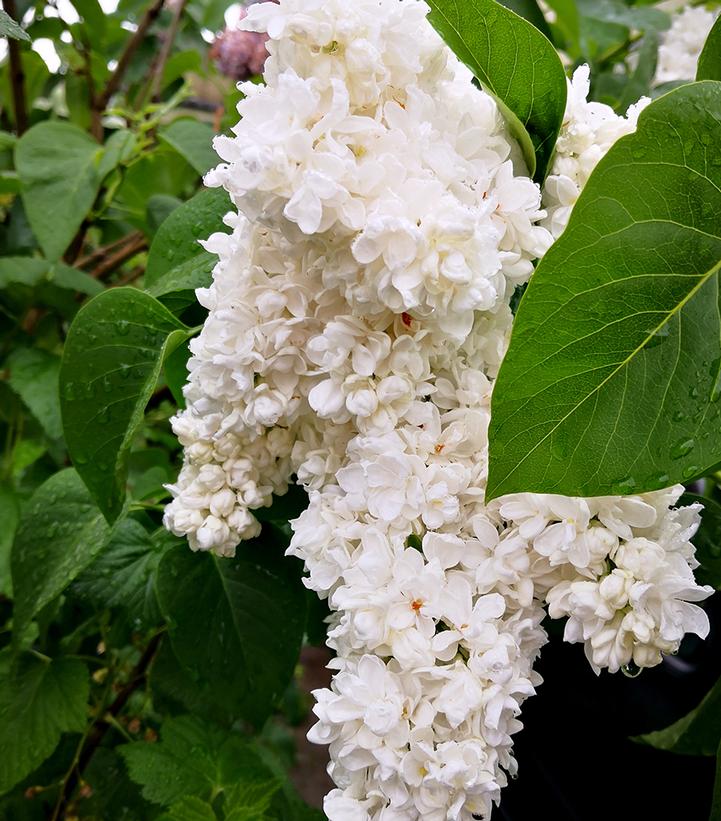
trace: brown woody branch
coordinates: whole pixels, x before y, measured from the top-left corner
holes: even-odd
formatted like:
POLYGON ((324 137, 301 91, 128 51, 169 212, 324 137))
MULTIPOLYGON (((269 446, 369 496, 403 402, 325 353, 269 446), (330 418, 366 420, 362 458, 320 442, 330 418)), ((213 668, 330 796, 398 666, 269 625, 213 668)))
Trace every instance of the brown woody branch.
MULTIPOLYGON (((25 91, 25 77, 23 69, 19 42, 14 38, 8 38, 8 45, 11 87, 15 119, 16 131, 18 135, 22 135, 28 128, 28 118, 25 91)), ((15 0, 3 0, 4 11, 14 20, 19 23, 15 0)))
POLYGON ((163 44, 152 74, 149 89, 150 101, 157 101, 161 88, 163 73, 171 52, 179 27, 183 12, 188 0, 176 0, 173 12, 171 23, 164 37, 163 44))
POLYGON ((153 637, 145 649, 140 659, 132 671, 128 681, 122 688, 108 709, 100 716, 96 720, 83 745, 75 765, 65 780, 53 814, 53 819, 58 819, 62 817, 65 809, 79 782, 80 777, 103 740, 113 720, 117 718, 133 693, 137 690, 144 681, 160 646, 164 633, 160 632, 153 637))
POLYGON ((111 98, 118 90, 133 56, 143 40, 148 30, 160 13, 165 0, 154 0, 146 11, 138 25, 136 30, 128 41, 119 59, 115 69, 102 92, 94 98, 94 107, 97 112, 103 112, 111 98))
POLYGON ((136 243, 138 239, 143 237, 142 233, 138 231, 122 236, 122 237, 96 249, 88 254, 80 258, 75 261, 75 267, 82 268, 95 265, 99 261, 126 245, 136 243))
POLYGON ((131 235, 132 239, 113 252, 102 257, 100 261, 88 274, 97 279, 101 279, 106 275, 119 267, 124 263, 148 247, 147 239, 139 232, 137 234, 131 235))

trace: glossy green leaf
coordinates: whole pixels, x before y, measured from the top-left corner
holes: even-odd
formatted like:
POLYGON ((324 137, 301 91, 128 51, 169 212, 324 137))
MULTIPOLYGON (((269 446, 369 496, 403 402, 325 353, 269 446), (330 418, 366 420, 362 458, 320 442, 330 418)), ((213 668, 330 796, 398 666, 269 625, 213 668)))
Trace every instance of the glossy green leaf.
POLYGON ((28 35, 17 22, 4 11, 0 9, 0 36, 7 37, 20 40, 24 40, 29 42, 31 38, 28 35))
POLYGON ((89 680, 87 668, 78 661, 62 658, 48 662, 24 652, 19 658, 16 669, 0 675, 0 775, 0 794, 5 793, 42 763, 55 749, 63 732, 82 732, 86 723, 86 714, 89 691, 89 680))
POLYGON ((212 234, 219 231, 228 232, 222 220, 231 207, 227 193, 221 189, 209 189, 201 192, 173 211, 159 228, 150 249, 145 278, 146 288, 154 288, 163 275, 182 265, 193 266, 195 261, 202 265, 202 260, 207 260, 207 252, 199 245, 199 240, 205 240, 212 234))
POLYGON ((191 164, 199 174, 204 174, 219 163, 219 159, 212 146, 212 141, 215 134, 210 125, 193 118, 182 117, 177 119, 159 131, 159 138, 164 141, 173 148, 191 164))
POLYGON ((709 82, 683 86, 652 103, 641 115, 637 132, 621 139, 598 165, 575 207, 567 230, 541 261, 519 306, 509 349, 493 392, 488 498, 521 491, 587 496, 646 491, 690 479, 721 461, 721 379, 721 318, 717 272, 721 263, 721 166, 715 146, 721 143, 721 85, 709 82))
POLYGON ((708 80, 721 81, 721 17, 718 17, 715 22, 708 36, 698 61, 696 80, 708 80))
POLYGON ((66 469, 52 476, 36 490, 24 509, 13 545, 11 563, 15 601, 14 620, 14 633, 16 642, 22 637, 30 622, 41 609, 56 598, 91 562, 108 542, 110 530, 102 514, 90 496, 84 484, 74 470, 66 469))
POLYGON ((566 101, 566 79, 564 69, 553 46, 532 24, 492 0, 431 0, 429 19, 461 61, 469 67, 484 88, 498 99, 512 131, 521 143, 530 173, 540 180, 544 177, 553 151, 564 114, 566 101))
POLYGON ((181 665, 195 678, 205 680, 225 708, 259 727, 278 702, 291 678, 299 653, 305 625, 305 597, 298 563, 283 556, 282 550, 265 535, 262 539, 241 544, 234 559, 219 559, 211 555, 194 554, 184 546, 171 551, 163 558, 158 576, 158 592, 162 611, 170 626, 170 636, 174 652, 181 665))
POLYGON ((176 311, 196 302, 195 289, 209 286, 212 280, 212 272, 217 260, 217 256, 201 249, 199 253, 190 259, 167 272, 147 288, 148 292, 157 298, 164 300, 173 295, 172 305, 169 301, 167 306, 176 311))
POLYGON ((160 623, 160 615, 155 592, 155 584, 159 565, 163 554, 178 541, 164 530, 151 534, 139 522, 132 519, 118 521, 109 540, 99 556, 75 582, 74 591, 79 595, 87 598, 100 608, 117 607, 126 612, 135 625, 141 628, 148 628, 160 623))
POLYGON ((28 219, 46 256, 53 261, 58 260, 66 250, 92 206, 99 191, 102 178, 98 170, 103 149, 81 129, 69 123, 54 121, 45 121, 34 126, 19 139, 15 148, 15 165, 22 184, 22 196, 28 219))
POLYGON ((59 399, 59 383, 60 357, 39 349, 17 348, 6 362, 9 372, 9 384, 31 411, 51 439, 59 439, 62 435, 62 426, 59 399))
POLYGON ((635 740, 656 748, 680 754, 710 756, 714 756, 721 740, 721 680, 719 680, 696 708, 686 715, 666 728, 637 737, 635 740))
POLYGON ((196 717, 182 716, 166 720, 161 727, 160 741, 155 743, 136 742, 119 747, 132 779, 142 787, 143 797, 154 803, 168 807, 187 795, 208 801, 240 784, 250 785, 267 784, 273 780, 271 774, 250 745, 236 732, 222 730, 196 717))
POLYGON ((117 518, 124 504, 128 452, 160 374, 164 356, 188 337, 188 329, 154 298, 133 288, 118 288, 104 292, 85 305, 78 313, 70 329, 65 347, 60 377, 61 405, 66 444, 74 464, 105 515, 111 520, 117 518))

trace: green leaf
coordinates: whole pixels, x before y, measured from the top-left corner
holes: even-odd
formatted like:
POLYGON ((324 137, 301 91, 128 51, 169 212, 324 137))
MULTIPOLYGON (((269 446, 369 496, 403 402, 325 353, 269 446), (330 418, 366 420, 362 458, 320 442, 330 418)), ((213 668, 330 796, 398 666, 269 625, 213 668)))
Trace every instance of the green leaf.
POLYGON ((721 461, 721 380, 721 328, 718 273, 721 257, 721 164, 711 147, 721 143, 721 84, 706 82, 679 87, 653 103, 641 115, 637 132, 621 139, 598 165, 574 209, 567 230, 541 261, 519 306, 510 345, 493 392, 487 499, 519 491, 588 496, 648 491, 693 478, 721 461))
POLYGON ((19 520, 19 508, 17 499, 10 487, 0 485, 0 521, 2 525, 0 529, 0 595, 12 597, 11 568, 11 548, 19 520))
POLYGON ((162 90, 179 79, 185 74, 189 72, 198 73, 202 72, 202 61, 199 52, 195 50, 189 50, 174 53, 168 60, 164 68, 162 78, 162 90))
POLYGON ((186 796, 173 804, 168 812, 159 817, 158 821, 217 821, 217 817, 211 805, 208 803, 196 797, 186 796))
POLYGON ((623 84, 623 89, 617 109, 621 113, 625 114, 629 107, 642 97, 650 94, 656 70, 659 44, 659 35, 654 31, 649 31, 644 37, 637 55, 637 65, 632 74, 626 78, 623 84))
POLYGON ((167 306, 176 312, 196 302, 195 289, 209 286, 212 280, 212 272, 217 260, 217 255, 202 250, 197 255, 167 272, 146 289, 149 293, 159 299, 167 298, 172 296, 172 300, 167 301, 167 306))
POLYGON ((40 423, 50 439, 59 439, 62 435, 62 426, 59 401, 59 382, 60 358, 43 350, 17 348, 5 363, 10 368, 9 383, 40 423))
POLYGON ((566 42, 565 43, 566 48, 573 58, 580 56, 580 18, 575 0, 547 0, 547 4, 551 10, 555 13, 556 19, 553 25, 560 31, 566 42))
POLYGON ((467 65, 485 89, 496 97, 512 131, 521 144, 530 173, 540 180, 544 177, 553 152, 564 114, 566 101, 566 75, 553 45, 530 23, 492 0, 430 0, 431 11, 428 18, 461 61, 467 65))
POLYGON ((151 246, 144 280, 147 288, 151 288, 166 272, 192 260, 205 259, 207 254, 199 244, 199 240, 205 240, 213 233, 226 230, 222 219, 231 207, 227 193, 221 189, 209 189, 201 192, 173 211, 159 228, 151 246))
POLYGON ((689 493, 685 493, 678 504, 686 505, 694 503, 700 503, 704 506, 700 527, 693 539, 696 550, 696 557, 701 566, 693 572, 698 584, 707 584, 721 590, 721 505, 711 498, 689 493))
POLYGON ((9 132, 0 130, 0 151, 4 151, 13 148, 17 141, 17 136, 9 132))
POLYGON ((166 381, 175 401, 179 408, 183 409, 186 407, 185 398, 183 394, 183 388, 188 380, 188 363, 190 356, 190 352, 189 343, 178 346, 166 359, 164 366, 164 373, 166 381))
POLYGON ((62 658, 49 662, 41 660, 27 652, 18 658, 17 669, 0 675, 0 747, 3 752, 0 762, 0 794, 5 793, 42 763, 55 749, 63 732, 82 732, 86 723, 86 711, 89 694, 89 680, 87 670, 81 662, 62 658))
POLYGON ((715 22, 708 36, 698 61, 696 80, 708 80, 721 81, 721 17, 718 17, 715 22))
POLYGON ((103 286, 86 273, 70 267, 61 263, 51 263, 46 260, 29 257, 0 257, 0 290, 12 284, 19 284, 31 287, 48 284, 61 288, 77 291, 90 295, 95 295, 104 290, 103 286))
POLYGON ((102 180, 119 165, 128 161, 135 153, 137 142, 135 135, 127 129, 120 129, 113 132, 105 143, 103 154, 98 167, 98 174, 102 180))
POLYGON ((100 188, 102 177, 98 170, 103 149, 80 128, 69 123, 54 121, 46 121, 33 126, 18 141, 15 148, 15 166, 22 184, 22 198, 29 221, 46 256, 53 261, 58 260, 66 250, 92 206, 100 188))
POLYGON ((143 797, 154 803, 168 806, 189 795, 207 801, 241 783, 248 785, 272 781, 272 775, 250 745, 236 732, 222 730, 194 716, 183 716, 165 720, 161 728, 160 741, 155 743, 134 742, 118 748, 126 762, 131 779, 142 786, 143 797))
POLYGON ((182 201, 176 197, 164 194, 152 195, 147 203, 146 214, 146 220, 152 234, 156 233, 160 226, 175 209, 182 205, 182 201))
POLYGON ((637 737, 633 740, 656 748, 682 754, 709 756, 715 755, 721 739, 721 678, 695 709, 666 728, 637 737))
POLYGON ((282 551, 268 537, 240 545, 235 559, 219 559, 211 555, 195 555, 185 547, 176 548, 163 557, 158 577, 158 593, 162 612, 170 625, 170 638, 176 658, 192 677, 206 681, 221 705, 257 726, 261 725, 283 695, 297 662, 305 625, 305 597, 298 564, 282 555, 282 551))
POLYGON ((30 38, 27 33, 23 30, 19 24, 4 11, 0 9, 0 36, 16 39, 23 40, 30 42, 30 38))
POLYGON ((52 476, 37 489, 24 509, 12 550, 12 576, 15 598, 14 623, 14 638, 18 641, 35 615, 46 605, 53 600, 88 566, 109 540, 110 530, 102 514, 93 501, 83 483, 74 470, 66 469, 52 476))
POLYGON ((184 117, 173 120, 168 126, 161 129, 158 134, 159 138, 168 144, 190 163, 199 174, 204 174, 219 163, 219 159, 212 146, 212 141, 215 133, 210 125, 193 118, 184 117))
POLYGON ((100 608, 111 607, 121 607, 139 628, 149 628, 159 623, 160 615, 155 592, 155 585, 158 568, 163 554, 178 541, 164 530, 151 534, 138 522, 132 519, 125 519, 118 522, 105 548, 90 566, 76 581, 74 589, 77 594, 87 598, 100 608))
POLYGON ((151 296, 132 288, 117 288, 101 293, 80 310, 71 326, 65 346, 60 376, 61 406, 66 443, 74 464, 108 520, 117 518, 124 504, 128 453, 158 379, 165 356, 188 336, 187 328, 151 296))

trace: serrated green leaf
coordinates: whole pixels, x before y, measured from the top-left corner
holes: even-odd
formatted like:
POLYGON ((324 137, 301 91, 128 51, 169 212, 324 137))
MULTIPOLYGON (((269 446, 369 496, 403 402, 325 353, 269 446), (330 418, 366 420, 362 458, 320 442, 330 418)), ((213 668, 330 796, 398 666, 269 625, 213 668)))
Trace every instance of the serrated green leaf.
POLYGON ((212 141, 215 133, 210 125, 193 118, 183 117, 174 120, 159 131, 158 136, 185 158, 196 171, 202 175, 218 164, 219 159, 212 146, 212 141))
POLYGON ((209 189, 201 192, 172 212, 159 228, 150 249, 145 277, 146 288, 151 288, 167 272, 194 259, 203 258, 206 253, 199 244, 199 240, 205 240, 213 233, 226 230, 222 219, 231 207, 227 193, 221 189, 209 189))
POLYGON ((706 82, 684 86, 653 102, 640 116, 637 133, 622 138, 598 165, 574 209, 569 226, 540 263, 518 308, 510 346, 493 391, 488 498, 521 491, 587 496, 646 491, 686 481, 721 461, 721 380, 721 330, 718 271, 721 260, 721 168, 715 146, 721 144, 721 84, 706 82))
POLYGON ((16 669, 0 675, 0 747, 3 753, 0 757, 0 794, 5 793, 50 756, 64 732, 82 732, 86 723, 86 711, 89 694, 89 679, 86 667, 78 661, 62 658, 49 662, 41 660, 27 652, 19 657, 16 669))
POLYGON ((155 743, 135 742, 118 748, 126 762, 131 778, 141 786, 144 797, 153 803, 168 806, 187 796, 208 800, 242 782, 251 785, 258 782, 266 783, 273 778, 254 750, 238 733, 217 728, 194 716, 183 716, 166 720, 161 727, 160 741, 155 743))
POLYGON ((56 121, 44 121, 30 128, 18 141, 15 147, 15 166, 22 185, 22 197, 29 222, 47 258, 53 262, 61 258, 92 206, 100 188, 102 177, 98 170, 103 151, 101 147, 81 129, 69 123, 56 121))
POLYGON ((60 358, 43 350, 17 348, 6 361, 6 365, 9 369, 9 384, 31 411, 51 439, 59 439, 62 435, 62 426, 59 401, 59 382, 60 358))
POLYGON ((29 36, 16 21, 12 18, 4 11, 0 9, 0 36, 27 41, 29 42, 31 38, 29 36))
POLYGON ((18 643, 33 617, 46 605, 58 596, 93 560, 106 544, 110 535, 110 530, 102 514, 91 498, 85 486, 74 470, 66 469, 52 476, 37 489, 24 509, 12 549, 12 576, 15 599, 14 622, 14 639, 18 643))
POLYGON ((208 803, 196 797, 186 796, 173 804, 169 811, 160 816, 158 821, 217 821, 217 817, 211 805, 208 803))
POLYGON ((721 680, 719 680, 696 708, 686 715, 666 728, 637 737, 633 740, 660 749, 680 754, 714 756, 721 740, 721 680))
POLYGON ((264 539, 241 544, 234 559, 219 559, 215 556, 194 554, 185 547, 177 548, 164 555, 158 576, 158 593, 162 612, 170 624, 170 637, 174 652, 181 665, 195 678, 207 681, 219 704, 232 713, 260 726, 283 695, 297 662, 304 630, 306 605, 299 565, 282 555, 282 550, 264 534, 264 539))
POLYGON ((721 17, 718 17, 715 22, 708 36, 698 61, 696 79, 700 81, 705 80, 721 81, 721 17))
POLYGON ((133 288, 116 288, 100 294, 83 307, 73 321, 65 346, 60 376, 61 406, 66 443, 74 464, 107 518, 112 521, 119 515, 124 503, 129 449, 160 374, 164 357, 188 336, 188 329, 154 298, 133 288))
POLYGON ((713 499, 686 492, 679 501, 680 505, 699 503, 703 505, 701 524, 697 533, 693 538, 693 542, 696 548, 696 558, 701 566, 693 572, 698 583, 710 585, 717 589, 721 589, 721 505, 713 499))
POLYGON ((459 59, 469 67, 484 88, 498 100, 511 130, 520 143, 531 175, 543 180, 555 146, 565 109, 567 89, 565 72, 558 56, 551 43, 530 23, 492 0, 430 0, 431 11, 429 19, 459 59))
POLYGON ((160 623, 160 614, 155 593, 155 583, 158 567, 163 554, 178 541, 164 530, 151 534, 138 522, 132 519, 125 519, 118 522, 104 549, 82 575, 75 582, 74 589, 77 594, 90 600, 98 607, 121 607, 139 628, 145 629, 160 623))

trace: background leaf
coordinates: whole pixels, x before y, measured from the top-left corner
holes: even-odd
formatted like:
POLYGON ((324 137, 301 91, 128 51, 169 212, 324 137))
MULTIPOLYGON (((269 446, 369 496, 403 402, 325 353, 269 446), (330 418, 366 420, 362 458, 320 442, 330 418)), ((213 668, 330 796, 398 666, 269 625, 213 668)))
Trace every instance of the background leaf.
POLYGON ((510 345, 493 392, 488 498, 519 491, 587 496, 648 491, 693 478, 721 460, 721 380, 721 320, 717 271, 721 255, 721 233, 717 216, 721 209, 721 168, 707 147, 721 142, 721 85, 707 82, 678 88, 651 104, 641 115, 637 132, 621 139, 598 165, 575 207, 568 228, 541 261, 520 304, 510 345))
POLYGON ((219 794, 240 783, 248 785, 273 782, 272 775, 248 743, 237 733, 219 729, 196 717, 182 716, 166 720, 161 729, 160 741, 156 743, 137 742, 122 746, 119 750, 126 761, 131 778, 141 785, 144 798, 167 807, 187 795, 210 801, 219 794))
POLYGON ((678 505, 701 503, 703 507, 700 527, 693 539, 693 543, 696 549, 696 558, 702 565, 693 572, 698 584, 707 584, 721 590, 721 506, 718 502, 711 498, 690 493, 684 493, 678 505))
POLYGON ((193 678, 207 680, 220 705, 260 727, 282 695, 293 673, 303 637, 306 605, 299 564, 283 556, 265 534, 263 539, 241 544, 234 559, 219 559, 210 555, 193 554, 184 547, 174 549, 163 557, 158 578, 158 592, 162 611, 170 625, 170 635, 174 653, 193 678))
POLYGON ((64 732, 80 732, 85 728, 86 710, 89 692, 89 679, 86 667, 78 661, 61 658, 50 662, 41 660, 27 652, 20 656, 16 670, 0 675, 0 746, 3 752, 0 762, 0 794, 5 793, 40 764, 52 753, 64 732))
POLYGON ((492 0, 431 0, 429 19, 461 61, 467 65, 485 89, 496 97, 508 119, 509 127, 521 143, 530 173, 538 179, 544 178, 557 138, 564 114, 566 101, 566 77, 558 55, 549 41, 530 23, 492 0))
POLYGON ((60 375, 61 405, 66 442, 74 464, 105 515, 110 519, 117 518, 124 502, 128 451, 158 379, 166 353, 189 336, 186 327, 151 296, 132 288, 117 288, 99 295, 81 309, 68 333, 60 375))
POLYGON ((218 156, 213 149, 212 142, 215 133, 210 125, 193 118, 182 117, 175 120, 167 126, 160 130, 159 137, 173 148, 191 164, 199 174, 204 174, 219 163, 218 156))
POLYGON ((708 36, 698 61, 696 80, 708 80, 721 81, 721 16, 717 18, 708 36))
POLYGON ((59 383, 60 357, 39 349, 18 348, 8 359, 6 365, 10 368, 9 383, 31 411, 52 440, 62 437, 62 426, 59 401, 59 383))
POLYGON ((36 490, 23 512, 12 550, 12 575, 15 598, 14 623, 14 637, 17 642, 23 635, 32 618, 46 605, 58 596, 79 573, 86 568, 107 542, 111 531, 75 470, 68 469, 53 475, 36 490))
POLYGON ((98 170, 103 148, 79 128, 69 123, 50 121, 36 124, 20 138, 15 147, 15 165, 22 184, 22 197, 30 224, 47 258, 52 261, 58 260, 66 250, 92 206, 99 191, 102 178, 98 170))

